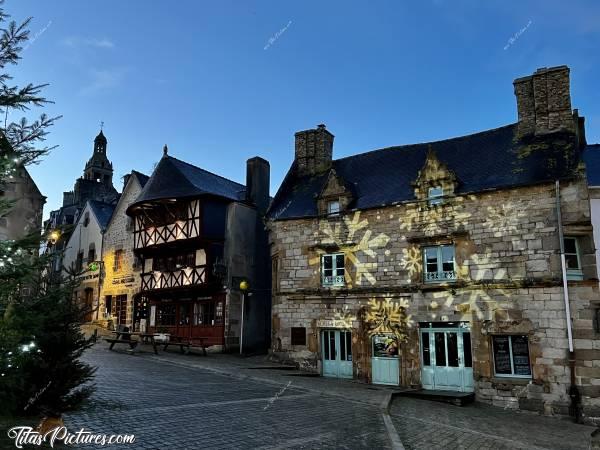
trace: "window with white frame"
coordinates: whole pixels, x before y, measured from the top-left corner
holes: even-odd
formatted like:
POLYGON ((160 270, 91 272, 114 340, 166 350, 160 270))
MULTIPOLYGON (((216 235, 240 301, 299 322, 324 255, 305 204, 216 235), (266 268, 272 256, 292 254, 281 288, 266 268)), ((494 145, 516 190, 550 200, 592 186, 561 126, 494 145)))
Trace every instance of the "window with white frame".
POLYGON ((425 282, 437 282, 452 281, 456 280, 455 261, 455 249, 454 245, 438 245, 440 246, 425 247, 423 251, 424 265, 424 278, 425 282))
POLYGON ((327 214, 330 215, 338 215, 340 212, 340 202, 336 200, 337 201, 329 201, 327 204, 327 214))
POLYGON ((321 259, 322 275, 322 286, 343 286, 345 283, 345 259, 343 253, 338 253, 336 254, 332 254, 322 255, 321 259))
POLYGON ((568 280, 582 280, 583 276, 580 253, 578 239, 575 237, 564 237, 564 248, 566 265, 567 277, 568 280))
POLYGON ((495 377, 504 377, 531 378, 531 369, 528 345, 528 337, 521 335, 492 335, 492 345, 495 377))
POLYGON ((428 204, 431 206, 441 204, 443 201, 443 188, 438 186, 439 187, 430 187, 428 191, 428 204))

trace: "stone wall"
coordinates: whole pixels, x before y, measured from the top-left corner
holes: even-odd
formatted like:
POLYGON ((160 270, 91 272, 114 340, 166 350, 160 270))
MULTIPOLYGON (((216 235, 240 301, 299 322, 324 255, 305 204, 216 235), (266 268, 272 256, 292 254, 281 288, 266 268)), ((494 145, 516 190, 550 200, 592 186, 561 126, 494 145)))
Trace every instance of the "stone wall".
MULTIPOLYGON (((473 369, 477 399, 500 406, 563 414, 568 413, 569 397, 568 343, 562 286, 554 184, 542 185, 446 198, 442 205, 429 206, 426 202, 415 202, 362 211, 349 211, 340 217, 270 222, 272 253, 278 268, 273 299, 273 351, 284 353, 309 370, 320 371, 319 319, 337 319, 352 329, 354 376, 370 380, 370 347, 365 318, 371 308, 387 299, 401 306, 406 314, 407 342, 401 346, 401 385, 419 385, 421 368, 418 327, 420 322, 468 322, 472 333, 473 369), (492 334, 520 334, 528 336, 532 379, 498 378, 494 376, 490 346, 492 334), (456 282, 423 284, 422 246, 454 243, 457 274, 456 282), (320 255, 340 251, 346 255, 346 287, 322 288, 320 277, 320 255), (291 346, 291 327, 307 327, 307 346, 291 346)), ((593 327, 594 309, 600 307, 588 194, 584 179, 561 184, 562 219, 566 234, 579 238, 585 281, 568 281, 576 361, 576 381, 583 395, 584 412, 589 420, 599 417, 600 341, 593 327)))
POLYGON ((113 309, 109 313, 113 314, 113 320, 116 324, 114 316, 116 300, 116 295, 127 295, 127 304, 126 325, 130 327, 133 325, 133 296, 139 292, 141 281, 140 274, 142 268, 135 265, 136 260, 133 250, 133 226, 132 219, 125 214, 127 207, 135 201, 141 191, 141 186, 135 176, 130 176, 104 235, 102 259, 104 263, 104 275, 100 298, 100 318, 106 307, 106 296, 112 296, 113 309), (114 272, 114 259, 116 250, 123 250, 122 263, 120 271, 114 272))

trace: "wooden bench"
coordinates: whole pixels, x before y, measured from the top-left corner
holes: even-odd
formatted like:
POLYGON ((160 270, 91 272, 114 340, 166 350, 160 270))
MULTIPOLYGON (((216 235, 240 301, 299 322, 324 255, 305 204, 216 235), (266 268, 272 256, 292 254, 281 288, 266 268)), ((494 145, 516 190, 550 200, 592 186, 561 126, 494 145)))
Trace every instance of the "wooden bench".
POLYGON ((125 339, 116 339, 106 338, 105 340, 110 343, 109 350, 112 350, 115 344, 127 344, 129 345, 131 349, 133 349, 138 345, 138 341, 137 340, 125 339))
POLYGON ((175 336, 171 336, 169 341, 163 344, 163 351, 165 351, 170 345, 179 346, 182 353, 188 354, 191 347, 192 348, 202 348, 203 354, 205 356, 207 356, 206 348, 209 346, 206 343, 207 338, 194 338, 188 339, 181 337, 175 336))

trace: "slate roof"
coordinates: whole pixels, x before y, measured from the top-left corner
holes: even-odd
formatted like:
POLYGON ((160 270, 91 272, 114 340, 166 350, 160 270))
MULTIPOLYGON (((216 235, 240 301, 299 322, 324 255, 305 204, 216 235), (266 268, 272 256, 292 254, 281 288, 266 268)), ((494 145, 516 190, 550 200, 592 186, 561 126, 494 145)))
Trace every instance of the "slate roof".
POLYGON ((600 186, 600 144, 593 144, 587 146, 583 154, 583 158, 586 165, 586 170, 588 182, 588 186, 600 186))
POLYGON ((154 171, 136 200, 128 209, 143 202, 170 198, 193 197, 209 194, 231 200, 243 200, 245 196, 245 186, 165 154, 161 159, 154 171))
POLYGON ((107 225, 111 218, 114 210, 116 206, 94 200, 88 200, 88 204, 89 204, 99 223, 101 229, 105 230, 107 225))
MULTIPOLYGON (((429 147, 433 150, 439 159, 457 176, 459 183, 456 193, 460 194, 537 183, 567 176, 573 168, 573 161, 565 156, 565 152, 555 146, 538 151, 524 151, 523 146, 515 137, 517 123, 495 129, 460 137, 434 142, 384 148, 332 161, 332 167, 345 182, 353 187, 355 198, 349 209, 363 209, 377 207, 415 200, 413 184, 424 164, 429 147), (546 161, 549 156, 555 158, 556 166, 549 168, 546 161)), ((293 164, 277 193, 269 211, 269 217, 275 220, 317 216, 316 197, 323 188, 329 174, 297 178, 293 164)))
POLYGON ((150 177, 142 173, 135 170, 132 170, 131 174, 136 177, 142 188, 145 186, 150 177))

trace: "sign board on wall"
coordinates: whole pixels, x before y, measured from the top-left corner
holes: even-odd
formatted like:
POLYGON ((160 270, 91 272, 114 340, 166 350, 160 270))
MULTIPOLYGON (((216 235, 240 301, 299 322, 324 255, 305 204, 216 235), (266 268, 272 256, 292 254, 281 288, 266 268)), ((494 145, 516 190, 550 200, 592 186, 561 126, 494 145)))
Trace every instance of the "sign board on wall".
POLYGON ((118 278, 114 278, 112 279, 112 283, 113 285, 120 284, 127 284, 132 283, 136 280, 135 279, 133 275, 128 275, 130 276, 126 276, 118 278))
POLYGON ((319 328, 341 328, 345 329, 347 328, 351 328, 351 323, 348 323, 348 321, 339 319, 318 319, 315 325, 319 328))

